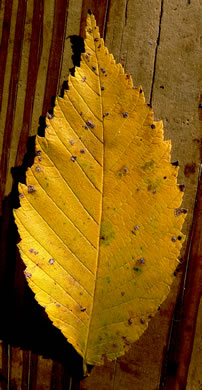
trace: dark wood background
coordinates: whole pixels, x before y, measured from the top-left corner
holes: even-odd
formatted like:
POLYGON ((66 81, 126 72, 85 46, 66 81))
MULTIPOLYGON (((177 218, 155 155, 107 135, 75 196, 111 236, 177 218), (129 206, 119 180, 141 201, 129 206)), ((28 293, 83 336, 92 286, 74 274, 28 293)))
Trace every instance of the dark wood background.
POLYGON ((200 121, 202 117, 202 98, 200 99, 200 45, 199 38, 200 16, 200 0, 24 0, 0 0, 0 175, 1 213, 0 312, 0 389, 46 390, 122 390, 129 389, 142 390, 201 389, 199 329, 201 321, 199 315, 200 285, 201 221, 199 217, 201 209, 200 159, 200 121), (172 139, 172 159, 180 162, 179 184, 185 184, 184 206, 189 211, 183 231, 188 237, 181 254, 181 264, 176 272, 176 278, 168 297, 142 337, 135 343, 127 354, 113 362, 106 361, 104 366, 93 368, 90 377, 82 380, 82 360, 57 329, 53 327, 43 310, 35 301, 32 293, 27 286, 23 273, 24 267, 15 244, 19 240, 12 215, 12 207, 18 207, 17 188, 18 181, 24 182, 26 168, 32 164, 34 153, 34 139, 36 134, 44 135, 45 117, 47 112, 52 110, 55 96, 62 93, 67 84, 68 73, 74 73, 74 66, 79 64, 81 53, 84 49, 85 24, 88 8, 93 11, 108 49, 132 76, 136 85, 142 85, 147 102, 152 104, 156 119, 163 119, 166 139, 172 139))

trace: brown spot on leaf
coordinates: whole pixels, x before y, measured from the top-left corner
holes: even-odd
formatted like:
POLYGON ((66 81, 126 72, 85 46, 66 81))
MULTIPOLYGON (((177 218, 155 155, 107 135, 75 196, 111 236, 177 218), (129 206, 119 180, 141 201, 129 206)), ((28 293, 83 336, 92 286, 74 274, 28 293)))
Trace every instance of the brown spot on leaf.
POLYGON ((49 264, 53 265, 55 261, 56 260, 52 258, 50 259, 49 259, 48 263, 49 261, 49 264))
POLYGON ((175 209, 175 216, 178 216, 182 214, 187 214, 187 209, 183 208, 179 208, 175 209))
POLYGON ((132 325, 133 321, 131 318, 129 319, 128 320, 128 324, 131 325, 132 325))
POLYGON ((26 270, 25 269, 24 274, 26 278, 27 279, 31 278, 32 274, 26 270))
POLYGON ((32 193, 36 191, 34 186, 32 185, 28 185, 28 193, 32 193))
POLYGON ((94 123, 93 123, 89 120, 87 120, 86 123, 87 126, 93 129, 95 127, 94 123))

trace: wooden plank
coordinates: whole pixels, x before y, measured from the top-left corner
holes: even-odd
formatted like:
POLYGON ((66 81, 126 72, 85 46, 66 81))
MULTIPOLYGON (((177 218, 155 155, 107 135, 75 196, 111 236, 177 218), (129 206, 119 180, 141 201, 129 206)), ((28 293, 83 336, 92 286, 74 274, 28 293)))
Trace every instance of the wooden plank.
POLYGON ((64 49, 63 54, 62 61, 59 87, 57 93, 60 94, 62 86, 65 81, 67 81, 70 70, 74 65, 72 59, 72 51, 70 39, 71 36, 78 36, 79 34, 80 28, 80 24, 82 5, 82 0, 77 0, 76 4, 74 0, 69 0, 69 3, 67 21, 65 35, 64 49))
POLYGON ((24 352, 23 350, 23 361, 22 378, 21 389, 24 390, 29 390, 29 382, 30 378, 29 377, 30 371, 31 355, 31 351, 29 351, 25 350, 24 352))
POLYGON ((34 99, 32 118, 32 125, 30 129, 30 136, 36 135, 37 133, 39 122, 39 118, 41 117, 44 97, 46 85, 46 82, 48 67, 50 52, 52 39, 54 16, 55 0, 44 1, 44 7, 43 30, 43 37, 46 37, 43 40, 43 44, 41 56, 41 60, 39 66, 38 73, 38 77, 36 83, 36 87, 34 99))
MULTIPOLYGON (((24 106, 23 121, 19 140, 17 153, 16 160, 16 165, 22 164, 23 157, 26 151, 26 142, 29 134, 32 121, 31 122, 33 108, 33 104, 34 100, 33 98, 35 94, 36 84, 38 74, 38 70, 41 57, 42 48, 43 40, 43 20, 44 4, 44 0, 34 0, 34 6, 32 20, 32 28, 30 50, 31 55, 29 57, 29 61, 27 73, 26 93, 25 97, 24 106)), ((27 52, 29 53, 29 49, 27 52)))
POLYGON ((0 133, 0 156, 2 153, 3 141, 7 110, 8 104, 9 90, 9 86, 11 74, 14 42, 15 32, 16 19, 17 15, 18 3, 19 2, 15 1, 12 8, 12 1, 6 3, 6 7, 4 15, 4 20, 3 25, 6 27, 3 29, 2 36, 1 44, 0 63, 1 68, 0 77, 1 77, 0 84, 0 96, 2 96, 1 100, 2 99, 0 111, 1 122, 0 133), (5 65, 5 71, 3 70, 5 65), (11 5, 11 10, 9 9, 11 5))
POLYGON ((11 2, 6 2, 2 8, 1 6, 1 19, 3 22, 1 25, 1 43, 0 64, 0 70, 1 68, 0 77, 0 110, 1 110, 3 94, 4 76, 5 78, 6 65, 8 50, 9 39, 11 23, 12 12, 13 0, 9 1, 11 2))
POLYGON ((38 363, 38 372, 37 379, 36 390, 50 390, 51 381, 52 365, 53 363, 51 359, 45 359, 41 356, 39 356, 38 363))
POLYGON ((100 390, 111 390, 113 389, 114 377, 115 373, 116 363, 105 360, 104 366, 98 366, 93 368, 91 372, 89 377, 87 377, 81 381, 80 385, 80 389, 83 390, 99 389, 100 390))
POLYGON ((20 390, 21 390, 22 375, 23 367, 23 354, 22 350, 19 349, 21 348, 16 348, 12 347, 11 350, 11 358, 12 356, 11 363, 11 389, 20 390))
POLYGON ((33 4, 34 0, 30 0, 27 9, 26 15, 24 32, 22 48, 22 54, 18 84, 16 100, 16 107, 14 119, 13 123, 12 136, 10 148, 10 155, 8 161, 8 172, 6 182, 5 195, 8 195, 11 189, 13 180, 11 173, 11 169, 15 164, 16 156, 20 135, 21 130, 23 125, 23 108, 25 103, 25 99, 27 86, 27 76, 29 60, 30 44, 30 39, 32 28, 33 4))
POLYGON ((183 303, 179 326, 174 339, 170 341, 175 344, 174 345, 170 359, 176 366, 176 370, 175 375, 168 376, 165 388, 168 390, 171 388, 174 390, 179 390, 184 389, 186 385, 189 367, 194 340, 197 317, 201 294, 201 275, 202 253, 202 175, 201 173, 198 189, 193 220, 193 233, 190 242, 190 246, 183 288, 184 291, 182 305, 183 303))
POLYGON ((58 89, 59 80, 61 65, 62 52, 64 43, 64 33, 66 28, 66 24, 68 7, 68 0, 55 0, 54 20, 53 25, 53 30, 51 47, 50 51, 48 69, 47 73, 46 86, 44 98, 43 105, 42 115, 45 116, 48 110, 52 108, 51 103, 51 98, 55 97, 58 89))
POLYGON ((6 117, 4 133, 3 144, 1 156, 1 179, 0 198, 3 199, 5 188, 8 169, 8 163, 10 155, 10 148, 12 136, 13 125, 15 113, 16 105, 16 100, 18 84, 20 68, 21 56, 24 28, 26 13, 26 6, 27 4, 25 0, 19 0, 16 19, 16 23, 14 43, 12 63, 11 74, 9 86, 9 90, 8 103, 6 117))
POLYGON ((126 72, 131 73, 135 85, 141 85, 145 94, 146 102, 149 102, 150 95, 153 76, 153 72, 156 44, 159 27, 159 21, 161 10, 161 0, 139 0, 134 2, 122 0, 112 0, 110 4, 109 13, 106 29, 106 45, 111 53, 114 55, 116 61, 122 64, 126 72))
POLYGON ((201 368, 202 366, 202 345, 201 340, 202 318, 202 299, 201 299, 197 318, 196 331, 194 340, 194 344, 189 369, 187 384, 186 390, 194 390, 201 389, 202 387, 202 372, 201 368))
POLYGON ((109 0, 102 0, 102 1, 101 5, 99 0, 83 0, 82 5, 82 9, 80 27, 80 36, 85 37, 86 18, 89 10, 92 11, 95 16, 98 25, 100 30, 101 35, 104 35, 105 26, 106 22, 109 0))

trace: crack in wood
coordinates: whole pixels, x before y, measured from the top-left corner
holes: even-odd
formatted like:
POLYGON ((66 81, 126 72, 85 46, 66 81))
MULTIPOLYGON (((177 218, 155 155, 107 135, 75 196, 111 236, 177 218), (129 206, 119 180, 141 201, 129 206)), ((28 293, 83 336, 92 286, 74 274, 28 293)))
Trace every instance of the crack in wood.
POLYGON ((161 0, 160 14, 159 17, 159 27, 158 34, 156 42, 155 52, 154 59, 153 73, 152 80, 150 96, 149 104, 152 105, 153 91, 155 79, 156 71, 157 58, 159 45, 160 43, 161 27, 163 12, 164 4, 164 0, 161 0))

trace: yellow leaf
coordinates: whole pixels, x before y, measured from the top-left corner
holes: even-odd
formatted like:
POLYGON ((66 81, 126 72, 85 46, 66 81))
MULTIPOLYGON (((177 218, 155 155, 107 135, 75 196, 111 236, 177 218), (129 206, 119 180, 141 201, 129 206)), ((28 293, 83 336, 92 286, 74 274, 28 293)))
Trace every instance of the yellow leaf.
POLYGON ((180 209, 182 194, 176 180, 178 168, 170 162, 171 142, 163 140, 163 126, 161 121, 154 122, 152 109, 146 104, 141 87, 134 89, 131 77, 125 73, 121 65, 116 63, 105 47, 93 15, 88 15, 86 33, 85 52, 82 56, 80 68, 76 68, 75 77, 70 76, 68 82, 69 87, 63 98, 57 99, 53 118, 48 118, 45 138, 36 137, 36 157, 33 165, 27 172, 27 185, 19 184, 21 207, 14 212, 21 239, 19 247, 22 258, 27 267, 25 275, 37 301, 43 306, 54 325, 59 328, 67 339, 88 364, 102 364, 104 354, 110 360, 124 354, 133 342, 141 336, 158 307, 168 294, 184 237, 180 232, 184 219, 185 209, 180 209))

